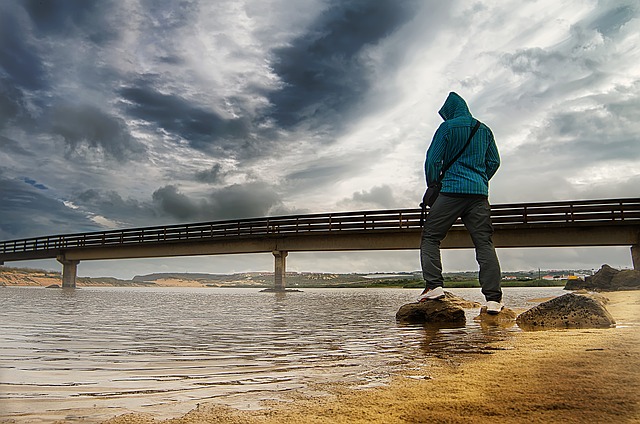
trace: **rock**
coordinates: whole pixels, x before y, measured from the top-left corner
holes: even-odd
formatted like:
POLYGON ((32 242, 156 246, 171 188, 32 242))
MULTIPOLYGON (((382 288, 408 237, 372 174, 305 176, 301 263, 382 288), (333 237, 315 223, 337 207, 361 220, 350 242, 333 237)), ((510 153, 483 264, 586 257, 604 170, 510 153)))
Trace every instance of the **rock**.
POLYGON ((445 290, 445 295, 444 300, 445 300, 464 309, 469 309, 478 308, 482 307, 480 303, 474 301, 470 301, 446 291, 445 290))
POLYGON ((573 293, 586 296, 591 298, 597 301, 604 306, 605 305, 609 303, 609 298, 606 297, 600 293, 596 292, 589 291, 585 289, 580 290, 576 291, 573 293))
POLYGON ((565 290, 577 290, 582 289, 602 291, 632 290, 640 288, 640 271, 634 270, 627 270, 621 271, 604 264, 601 269, 592 276, 586 277, 585 281, 575 280, 569 280, 565 286, 565 290))
POLYGON ((401 307, 396 314, 396 319, 399 323, 408 324, 453 324, 466 323, 466 317, 463 308, 459 304, 468 304, 467 301, 445 291, 445 298, 436 300, 431 300, 406 304, 401 307))
POLYGON ((487 306, 481 306, 480 312, 478 316, 473 319, 476 321, 480 321, 481 325, 485 324, 491 326, 509 327, 514 325, 517 315, 513 310, 505 307, 497 314, 487 314, 487 306))
POLYGON ((607 328, 615 326, 615 321, 600 301, 588 296, 579 294, 569 293, 540 304, 519 315, 516 320, 517 324, 524 330, 533 330, 557 328, 607 328))
POLYGON ((636 270, 622 270, 614 276, 611 282, 611 285, 614 290, 631 290, 640 289, 640 271, 636 270))
POLYGON ((61 286, 57 284, 52 284, 45 287, 46 288, 60 288, 61 286))

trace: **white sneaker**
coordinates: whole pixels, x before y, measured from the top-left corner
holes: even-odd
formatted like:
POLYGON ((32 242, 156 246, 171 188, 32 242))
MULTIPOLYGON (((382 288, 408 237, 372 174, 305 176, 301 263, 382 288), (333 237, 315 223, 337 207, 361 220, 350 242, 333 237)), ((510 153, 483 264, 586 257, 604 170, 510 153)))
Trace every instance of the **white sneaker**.
POLYGON ((427 290, 421 294, 417 300, 419 301, 417 302, 423 302, 427 300, 434 300, 442 298, 446 295, 442 287, 436 287, 435 289, 431 289, 427 290))
POLYGON ((487 303, 487 313, 490 314, 494 315, 500 313, 503 307, 503 305, 501 302, 489 301, 487 303))

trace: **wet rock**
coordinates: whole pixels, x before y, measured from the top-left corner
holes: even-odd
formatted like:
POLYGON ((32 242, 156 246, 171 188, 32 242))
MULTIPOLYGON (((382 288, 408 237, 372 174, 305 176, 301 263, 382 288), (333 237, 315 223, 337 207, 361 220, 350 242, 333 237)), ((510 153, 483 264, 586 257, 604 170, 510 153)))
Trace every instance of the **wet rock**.
POLYGON ((559 328, 607 328, 615 326, 615 321, 611 315, 600 301, 586 295, 570 293, 542 303, 528 310, 517 317, 516 321, 520 328, 527 330, 533 330, 559 328))
POLYGON ((464 309, 468 309, 479 308, 482 306, 480 303, 474 301, 470 301, 446 291, 445 290, 445 295, 444 300, 445 300, 464 309))
POLYGON ((621 271, 613 268, 606 264, 592 276, 585 277, 585 281, 575 280, 569 280, 565 286, 565 290, 577 290, 582 289, 602 291, 607 291, 630 290, 640 289, 640 271, 632 270, 625 270, 621 271))
POLYGON ((460 304, 470 304, 467 301, 445 291, 445 298, 435 300, 431 300, 406 304, 401 307, 396 314, 396 319, 399 323, 410 324, 464 324, 466 320, 464 309, 460 304))
POLYGON ((505 307, 497 314, 491 314, 487 313, 487 307, 482 305, 480 312, 478 316, 473 319, 476 321, 480 321, 481 325, 484 324, 491 326, 509 327, 514 325, 517 315, 513 310, 505 307))

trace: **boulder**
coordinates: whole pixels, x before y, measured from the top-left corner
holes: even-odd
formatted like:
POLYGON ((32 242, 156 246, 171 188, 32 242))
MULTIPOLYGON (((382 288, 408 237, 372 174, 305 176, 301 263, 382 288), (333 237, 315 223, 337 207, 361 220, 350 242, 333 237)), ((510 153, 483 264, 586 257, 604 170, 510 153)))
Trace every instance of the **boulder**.
MULTIPOLYGON (((462 324, 466 323, 466 316, 462 305, 480 305, 475 302, 470 302, 445 291, 445 297, 437 300, 431 300, 406 304, 401 307, 396 314, 396 319, 399 323, 406 324, 462 324)), ((463 306, 466 307, 477 307, 475 306, 463 306)))
POLYGON ((601 291, 606 291, 629 290, 640 289, 640 271, 634 270, 625 270, 621 271, 604 264, 601 269, 592 276, 585 277, 585 281, 575 280, 569 280, 565 286, 565 290, 578 290, 583 289, 601 291))
POLYGON ((513 310, 505 307, 497 314, 487 314, 487 306, 481 306, 480 312, 478 316, 473 319, 476 321, 480 321, 480 325, 494 326, 507 327, 514 326, 517 315, 513 310))
POLYGON ((615 326, 615 321, 611 315, 606 309, 600 300, 586 295, 570 293, 542 303, 528 310, 517 317, 516 321, 520 328, 524 330, 535 330, 559 328, 607 328, 615 326))
POLYGON ((633 290, 640 289, 640 271, 636 270, 622 270, 613 277, 611 284, 613 290, 633 290))

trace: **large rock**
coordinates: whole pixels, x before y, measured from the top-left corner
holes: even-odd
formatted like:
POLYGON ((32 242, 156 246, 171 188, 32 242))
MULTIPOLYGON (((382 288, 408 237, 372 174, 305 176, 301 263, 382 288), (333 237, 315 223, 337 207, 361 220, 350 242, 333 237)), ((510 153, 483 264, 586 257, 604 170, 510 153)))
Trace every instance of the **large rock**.
POLYGON ((636 270, 622 270, 613 277, 611 284, 613 290, 633 290, 640 289, 640 271, 636 270))
POLYGON ((615 321, 611 315, 606 309, 601 301, 590 296, 578 294, 570 293, 540 304, 519 315, 516 320, 517 324, 524 330, 533 330, 559 328, 608 328, 615 325, 615 321))
POLYGON ((471 302, 445 291, 445 298, 436 300, 431 300, 406 304, 401 307, 396 314, 396 319, 399 323, 408 324, 462 324, 466 323, 466 316, 463 308, 468 308, 479 307, 478 302, 471 302))
POLYGON ((585 281, 575 280, 569 280, 565 286, 565 290, 576 290, 583 289, 601 291, 631 290, 640 289, 640 271, 632 270, 627 270, 621 271, 604 264, 601 269, 592 276, 585 277, 585 281))

